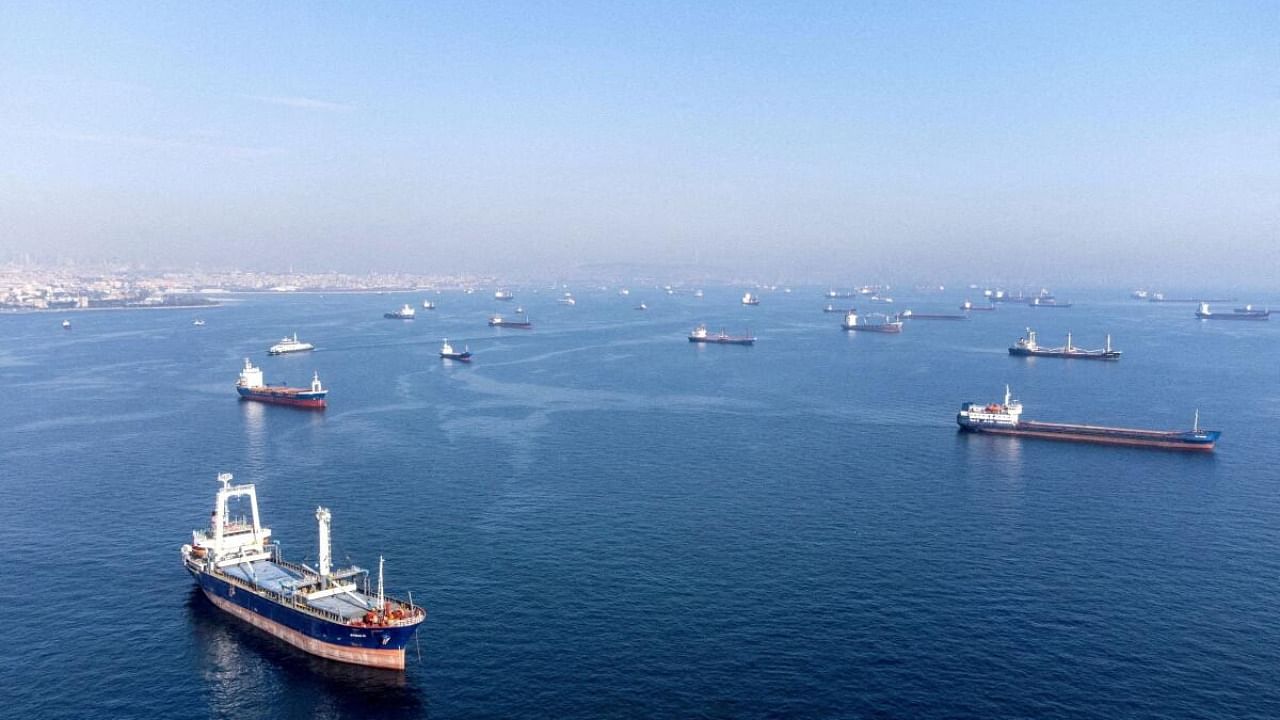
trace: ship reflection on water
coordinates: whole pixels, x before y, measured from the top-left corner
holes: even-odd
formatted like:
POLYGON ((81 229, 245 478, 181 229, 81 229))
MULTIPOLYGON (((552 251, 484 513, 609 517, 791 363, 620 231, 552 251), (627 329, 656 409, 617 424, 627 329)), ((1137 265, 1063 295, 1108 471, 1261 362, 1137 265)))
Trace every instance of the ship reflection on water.
MULTIPOLYGON (((258 630, 220 613, 197 588, 191 588, 186 604, 197 652, 195 659, 198 669, 209 690, 210 715, 216 717, 244 716, 249 709, 274 717, 418 717, 427 715, 427 700, 424 694, 408 677, 406 672, 372 668, 324 660, 296 649, 258 630)), ((417 657, 411 654, 410 670, 417 657)))
POLYGON ((988 475, 995 471, 1008 480, 1021 484, 1025 481, 1023 462, 1023 438, 1014 437, 996 436, 958 431, 955 434, 957 445, 963 453, 967 464, 982 471, 988 475))

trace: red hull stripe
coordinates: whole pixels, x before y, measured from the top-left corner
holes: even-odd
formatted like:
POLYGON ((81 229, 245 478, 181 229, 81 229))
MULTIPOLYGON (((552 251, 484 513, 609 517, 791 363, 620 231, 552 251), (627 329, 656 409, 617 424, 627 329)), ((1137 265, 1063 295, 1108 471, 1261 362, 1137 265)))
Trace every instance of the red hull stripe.
POLYGON ((1056 432, 1039 432, 1023 430, 1013 430, 989 429, 983 428, 978 432, 1014 436, 1024 436, 1056 440, 1118 445, 1137 447, 1153 447, 1178 450, 1207 452, 1214 449, 1214 443, 1189 443, 1153 440, 1146 440, 1117 438, 1056 432))
POLYGON ((326 399, 316 399, 304 400, 285 397, 274 397, 266 396, 249 395, 241 397, 247 400, 272 404, 288 405, 289 406, 313 408, 326 408, 326 399))
POLYGON ((309 653, 331 660, 379 668, 403 670, 405 666, 404 649, 370 649, 339 646, 312 638, 239 606, 227 600, 206 592, 206 596, 218 607, 239 619, 291 645, 309 653))

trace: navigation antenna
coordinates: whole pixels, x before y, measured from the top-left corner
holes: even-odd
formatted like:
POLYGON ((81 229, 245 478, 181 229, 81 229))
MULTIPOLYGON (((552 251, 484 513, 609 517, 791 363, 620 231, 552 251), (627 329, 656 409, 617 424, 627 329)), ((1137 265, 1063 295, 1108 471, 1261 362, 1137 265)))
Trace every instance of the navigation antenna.
POLYGON ((378 607, 381 609, 385 608, 383 574, 384 558, 380 554, 379 561, 378 595, 378 607))

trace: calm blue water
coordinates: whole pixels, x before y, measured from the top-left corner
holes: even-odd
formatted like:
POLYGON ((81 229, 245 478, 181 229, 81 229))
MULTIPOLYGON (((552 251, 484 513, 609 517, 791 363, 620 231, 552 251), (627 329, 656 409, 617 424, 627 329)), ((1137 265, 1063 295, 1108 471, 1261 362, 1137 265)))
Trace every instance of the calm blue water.
MULTIPOLYGON (((739 306, 740 288, 721 288, 704 297, 579 292, 577 307, 555 306, 553 293, 521 293, 536 330, 489 330, 490 298, 445 293, 412 324, 383 320, 380 313, 427 295, 248 296, 211 311, 79 312, 65 333, 56 314, 0 316, 0 549, 0 605, 9 617, 0 631, 0 716, 53 718, 526 717, 1280 718, 1280 433, 1280 323, 1200 323, 1190 307, 1075 294, 1074 309, 1008 308, 964 322, 914 321, 901 336, 843 334, 817 288, 765 294, 759 308, 739 306), (430 612, 403 675, 315 661, 222 615, 194 591, 177 550, 208 517, 219 470, 257 484, 265 518, 290 558, 315 558, 314 506, 332 508, 336 556, 369 567, 384 553, 390 589, 409 590, 430 612), (1182 428, 1199 407, 1203 425, 1225 431, 1213 457, 956 434, 953 416, 962 400, 997 400, 1008 381, 1034 418, 1182 428), (333 391, 324 413, 238 402, 232 386, 244 355, 264 367, 269 382, 304 383, 315 368, 333 391), (1050 345, 1072 329, 1077 345, 1098 347, 1107 331, 1125 354, 1120 364, 1010 359, 1004 349, 1030 323, 1050 345), (696 322, 759 335, 756 348, 690 346, 683 336, 696 322), (264 348, 291 331, 319 346, 311 355, 267 358, 264 348), (476 352, 473 366, 443 364, 434 356, 443 336, 476 352)), ((950 292, 897 306, 950 312, 964 295, 950 292)))

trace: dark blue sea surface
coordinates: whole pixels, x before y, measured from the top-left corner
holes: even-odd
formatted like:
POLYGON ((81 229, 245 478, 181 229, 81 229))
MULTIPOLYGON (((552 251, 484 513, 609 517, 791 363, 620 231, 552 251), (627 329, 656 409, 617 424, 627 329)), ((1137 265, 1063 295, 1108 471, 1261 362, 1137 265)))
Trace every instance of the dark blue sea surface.
MULTIPOLYGON (((841 332, 818 287, 763 293, 760 307, 740 306, 741 288, 708 288, 705 298, 635 289, 629 296, 577 288, 577 306, 556 305, 557 292, 520 290, 533 331, 486 328, 489 312, 515 310, 485 294, 237 295, 216 309, 0 315, 0 608, 0 716, 48 718, 509 717, 1278 718, 1280 701, 1280 322, 1198 322, 1192 306, 1137 303, 1120 291, 1061 293, 1070 310, 1007 305, 963 322, 912 320, 900 336, 841 332), (336 558, 371 567, 385 554, 388 586, 429 609, 405 673, 361 669, 312 658, 223 615, 195 591, 177 551, 208 518, 220 471, 257 484, 264 517, 289 558, 315 560, 315 506, 331 508, 336 558), (998 400, 1008 382, 1034 419, 1186 429, 1199 408, 1202 426, 1224 431, 1217 453, 1204 455, 959 434, 953 418, 961 402, 998 400), (239 402, 232 386, 244 356, 263 367, 269 382, 303 385, 315 369, 332 392, 327 412, 239 402), (1120 363, 1009 358, 1005 349, 1030 325, 1044 343, 1100 347, 1107 332, 1124 355, 1120 363), (696 323, 759 336, 755 347, 695 346, 684 338, 696 323), (269 358, 265 348, 294 330, 317 351, 269 358), (429 298, 439 306, 410 322, 384 320, 381 313, 429 298), (472 366, 437 359, 441 337, 476 353, 472 366)), ((964 292, 899 295, 895 307, 951 313, 964 292)))

